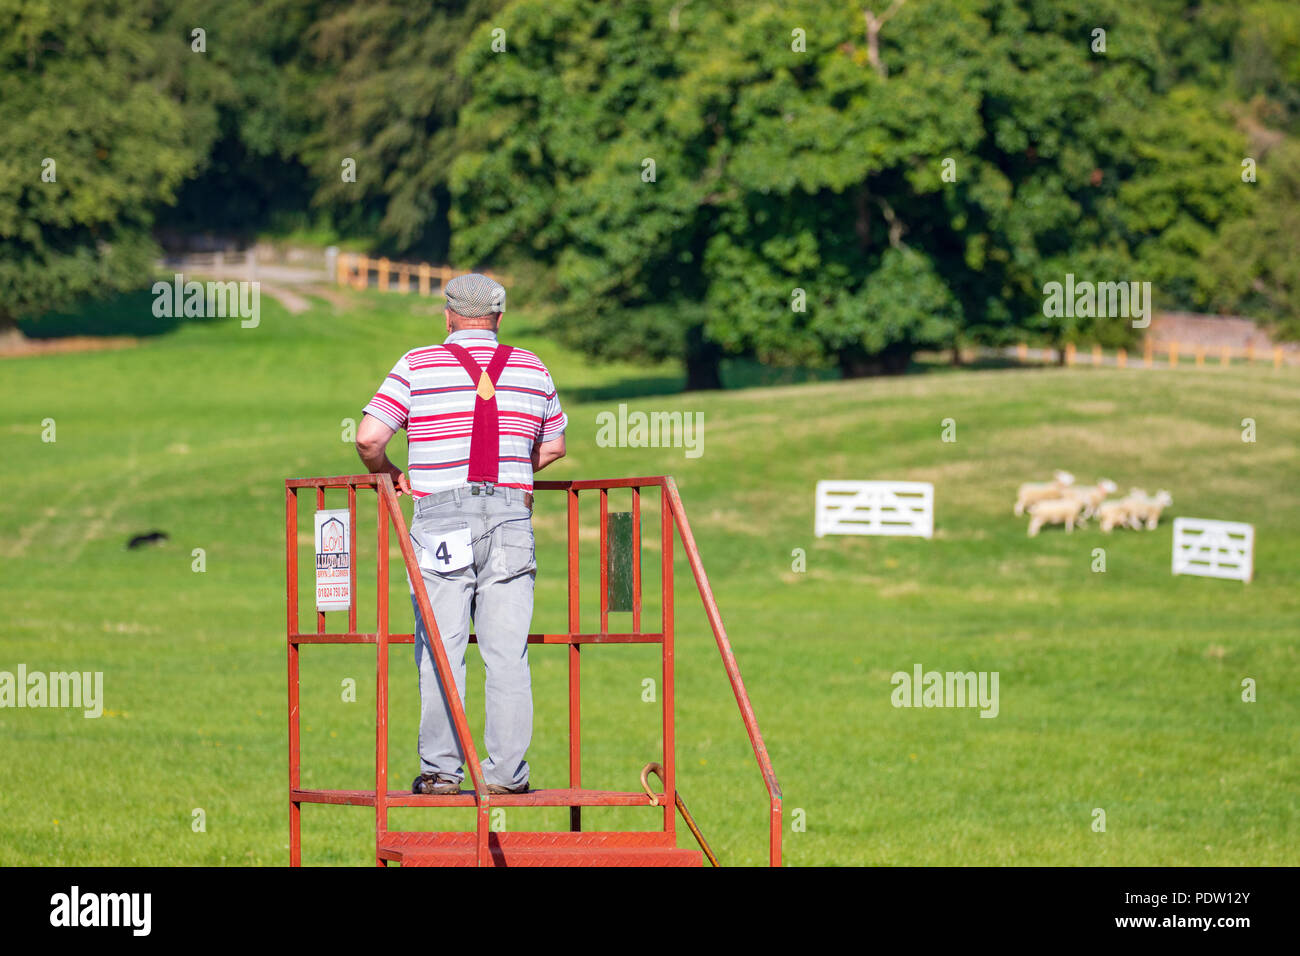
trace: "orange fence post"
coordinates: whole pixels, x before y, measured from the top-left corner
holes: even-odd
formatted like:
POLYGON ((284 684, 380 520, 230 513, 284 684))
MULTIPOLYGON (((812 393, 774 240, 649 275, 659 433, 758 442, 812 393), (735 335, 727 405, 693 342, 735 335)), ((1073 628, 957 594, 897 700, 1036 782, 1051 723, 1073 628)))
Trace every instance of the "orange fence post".
POLYGON ((336 284, 341 285, 346 285, 348 280, 348 273, 351 257, 349 254, 344 253, 338 256, 336 267, 336 284))
POLYGON ((1275 346, 1273 352, 1274 364, 1274 368, 1280 369, 1283 364, 1283 352, 1281 346, 1275 346))
POLYGON ((1255 363, 1255 345, 1254 341, 1249 341, 1247 347, 1247 362, 1252 365, 1255 363))
POLYGON ((356 269, 354 280, 354 287, 360 290, 368 288, 369 280, 370 260, 365 255, 359 255, 355 257, 356 269))
POLYGON ((1178 361, 1178 345, 1177 341, 1171 341, 1169 345, 1169 367, 1173 368, 1177 367, 1178 361))
POLYGON ((418 274, 419 294, 426 297, 430 292, 430 266, 426 263, 420 263, 418 267, 418 274))
POLYGON ((1092 347, 1092 364, 1095 366, 1101 366, 1103 360, 1101 344, 1094 344, 1092 347))
POLYGON ((1196 367, 1200 368, 1204 367, 1205 353, 1204 346, 1198 343, 1195 349, 1195 363, 1196 367))
POLYGON ((1016 348, 1016 352, 1017 360, 1023 363, 1027 358, 1027 345, 1024 343, 1019 343, 1016 348))
POLYGON ((1144 351, 1143 362, 1145 368, 1153 368, 1153 355, 1154 347, 1152 339, 1148 337, 1144 341, 1144 351))
POLYGON ((1125 368, 1127 355, 1125 348, 1121 347, 1117 349, 1116 358, 1116 364, 1118 368, 1125 368))
POLYGON ((1068 367, 1072 367, 1075 363, 1075 352, 1076 350, 1074 342, 1068 342, 1065 347, 1065 362, 1068 367))
POLYGON ((408 263, 398 263, 397 272, 398 270, 398 291, 404 294, 409 292, 410 267, 408 263))
POLYGON ((379 258, 377 265, 379 290, 384 292, 388 291, 390 261, 386 258, 379 258))

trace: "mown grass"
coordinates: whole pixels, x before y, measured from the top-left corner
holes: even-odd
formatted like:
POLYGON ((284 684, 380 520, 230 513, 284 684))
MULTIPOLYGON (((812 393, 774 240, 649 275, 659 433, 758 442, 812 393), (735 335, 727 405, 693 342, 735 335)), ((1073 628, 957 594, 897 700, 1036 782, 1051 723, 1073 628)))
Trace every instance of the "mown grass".
MULTIPOLYGON (((788 864, 1292 864, 1300 862, 1296 812, 1300 663, 1296 648, 1300 377, 1273 369, 972 371, 683 395, 675 366, 596 365, 545 340, 525 315, 508 316, 506 339, 539 352, 551 367, 570 416, 569 454, 546 478, 675 474, 785 792, 788 864), (1173 493, 1175 504, 1156 533, 1047 532, 1032 541, 1010 511, 1016 484, 1057 469, 1173 493), (813 486, 819 478, 898 478, 936 483, 935 539, 813 538, 813 486), (1250 585, 1169 575, 1170 521, 1177 514, 1252 521, 1258 532, 1256 580, 1250 585), (889 675, 919 663, 927 670, 1000 672, 1000 715, 982 720, 974 709, 894 709, 889 675), (636 409, 703 412, 705 451, 597 447, 596 415, 622 401, 636 409), (1242 418, 1255 419, 1258 441, 1241 441, 1242 418), (956 419, 957 442, 941 442, 943 419, 956 419), (1257 681, 1257 703, 1240 699, 1246 677, 1257 681), (1106 832, 1093 832, 1094 809, 1106 811, 1106 832), (1093 572, 1096 548, 1105 547, 1106 573, 1093 572), (795 548, 806 551, 806 571, 792 570, 795 548)), ((0 669, 104 671, 105 715, 96 721, 67 710, 0 710, 0 864, 283 864, 287 859, 283 478, 358 471, 343 430, 402 351, 434 339, 435 304, 360 292, 345 312, 324 305, 294 318, 267 300, 256 330, 232 320, 190 323, 124 351, 52 355, 3 361, 4 504, 0 506, 0 669), (163 547, 125 551, 128 536, 157 528, 171 536, 163 547), (41 441, 43 419, 55 419, 57 441, 41 441), (193 549, 204 549, 207 571, 192 571, 193 549)), ((677 554, 679 787, 725 864, 765 860, 766 814, 762 784, 679 547, 677 554)), ((311 646, 303 651, 304 783, 366 788, 373 778, 373 649, 311 646), (356 680, 357 703, 341 700, 344 679, 356 680)), ((659 705, 642 702, 643 679, 658 676, 654 647, 594 647, 584 651, 584 784, 626 790, 659 748, 659 705)), ((534 786, 564 785, 567 770, 564 651, 534 648, 534 786)), ((363 865, 371 860, 373 816, 364 809, 305 807, 305 861, 363 865)), ((543 496, 537 514, 540 568, 535 630, 564 627, 562 504, 543 496)), ((400 787, 415 773, 416 688, 409 647, 393 651, 391 780, 400 787)), ((393 814, 396 828, 469 827, 467 812, 410 810, 393 814)), ((588 827, 655 827, 656 815, 634 809, 585 813, 588 827)), ((565 810, 510 811, 509 829, 563 829, 565 810)), ((471 658, 470 721, 481 730, 481 669, 471 658)), ((391 593, 396 625, 411 626, 400 571, 391 593)), ((373 613, 373 579, 363 571, 361 618, 373 613)), ((647 566, 659 557, 647 505, 647 566)), ((753 382, 753 370, 735 365, 728 378, 753 382)), ((586 537, 583 567, 594 568, 594 540, 586 537)))

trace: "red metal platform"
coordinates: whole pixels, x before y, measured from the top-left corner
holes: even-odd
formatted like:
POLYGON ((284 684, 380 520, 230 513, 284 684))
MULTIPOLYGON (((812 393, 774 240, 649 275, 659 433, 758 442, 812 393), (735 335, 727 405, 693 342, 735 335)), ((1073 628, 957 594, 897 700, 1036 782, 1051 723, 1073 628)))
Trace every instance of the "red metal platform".
MULTIPOLYGON (((492 866, 702 866, 703 852, 676 848, 673 834, 661 831, 642 832, 520 832, 488 833, 492 866)), ((379 842, 379 858, 406 866, 471 866, 476 864, 476 835, 468 832, 428 833, 390 833, 379 842)))
POLYGON ((678 805, 698 839, 699 833, 676 792, 675 773, 673 551, 679 534, 769 796, 769 864, 781 865, 781 792, 672 477, 536 482, 536 491, 564 491, 567 502, 569 632, 529 634, 529 643, 568 645, 569 707, 569 787, 518 794, 488 794, 463 708, 457 696, 450 703, 471 787, 451 795, 419 795, 388 789, 388 651, 390 644, 411 644, 414 635, 389 633, 389 531, 392 527, 422 618, 429 623, 431 649, 442 686, 452 686, 450 669, 395 491, 387 474, 286 479, 286 581, 289 723, 290 865, 301 866, 301 806, 307 803, 374 807, 377 865, 582 866, 699 866, 703 853, 677 848, 675 822, 678 805), (581 652, 583 645, 660 644, 663 739, 660 792, 591 790, 581 786, 581 652), (372 644, 376 649, 376 731, 374 790, 305 789, 301 785, 300 758, 299 661, 301 645, 372 644), (316 632, 299 631, 298 489, 315 488, 315 508, 324 509, 326 489, 346 489, 349 515, 350 594, 346 631, 326 631, 326 612, 316 611, 316 632), (377 602, 374 631, 358 631, 356 601, 356 560, 357 490, 372 487, 378 494, 377 602), (610 632, 609 491, 622 488, 630 492, 630 631, 610 632), (582 630, 580 608, 578 495, 582 491, 598 491, 600 508, 600 628, 582 630), (642 630, 641 531, 641 489, 657 489, 660 500, 661 616, 654 630, 642 630), (476 807, 476 830, 433 833, 390 831, 386 822, 389 807, 476 807), (499 807, 569 806, 569 832, 491 832, 489 809, 499 807), (662 813, 662 830, 625 832, 582 832, 581 808, 585 806, 643 806, 662 813))

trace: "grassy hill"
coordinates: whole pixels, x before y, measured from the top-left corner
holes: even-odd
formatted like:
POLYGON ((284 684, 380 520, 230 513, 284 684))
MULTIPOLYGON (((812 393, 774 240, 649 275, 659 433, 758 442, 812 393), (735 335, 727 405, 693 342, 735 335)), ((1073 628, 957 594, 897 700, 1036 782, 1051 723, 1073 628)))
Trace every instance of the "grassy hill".
MULTIPOLYGON (((788 864, 1297 864, 1300 653, 1296 649, 1300 448, 1300 376, 1288 369, 976 371, 681 395, 674 367, 599 366, 547 342, 525 315, 508 315, 504 339, 540 352, 552 369, 570 417, 569 454, 546 478, 675 474, 786 795, 788 864), (1032 540, 1011 510, 1017 483, 1060 469, 1173 493, 1174 504, 1155 533, 1046 532, 1032 540), (935 482, 935 539, 813 538, 813 487, 819 478, 896 478, 935 482), (1257 526, 1256 579, 1251 585, 1169 575, 1172 515, 1248 520, 1257 526), (913 669, 1000 672, 999 716, 982 720, 974 709, 895 709, 889 675, 913 669), (704 451, 597 447, 596 415, 623 400, 633 409, 704 413, 704 451), (1241 701, 1242 679, 1257 681, 1258 702, 1241 701), (943 419, 956 419, 957 442, 940 441, 943 419), (1256 420, 1258 441, 1241 441, 1242 419, 1256 420), (806 572, 792 571, 794 549, 806 550, 806 572), (1106 832, 1093 832, 1094 809, 1106 811, 1106 832), (1096 548, 1105 547, 1106 572, 1093 572, 1096 548)), ((231 320, 188 324, 129 349, 3 361, 0 533, 0 670, 104 672, 105 715, 96 721, 69 710, 0 709, 0 864, 284 864, 287 860, 283 478, 360 470, 343 430, 402 351, 441 338, 441 313, 428 301, 349 292, 354 307, 289 315, 269 301, 255 330, 231 320), (129 536, 159 528, 170 536, 162 547, 126 551, 129 536), (40 439, 45 418, 55 419, 56 442, 40 439)), ((761 863, 766 856, 764 792, 706 622, 677 549, 679 787, 724 863, 761 863)), ((305 785, 367 788, 373 773, 373 650, 310 646, 302 652, 305 785), (356 680, 357 702, 342 701, 341 684, 356 680)), ((656 648, 605 646, 584 651, 585 784, 627 790, 659 747, 658 705, 642 702, 642 679, 657 676, 656 648)), ((567 770, 564 651, 535 646, 533 786, 563 785, 567 770)), ((305 863, 368 864, 374 843, 367 809, 305 807, 305 863)), ((542 495, 536 514, 540 566, 535 630, 562 627, 565 616, 562 502, 542 495)), ((393 650, 391 778, 400 787, 416 773, 417 686, 409 648, 393 650)), ((396 811, 394 828, 469 828, 468 811, 396 811)), ((589 828, 655 827, 657 815, 632 809, 585 813, 589 828)), ((565 810, 510 810, 509 829, 564 829, 565 810)), ((469 715, 482 740, 481 666, 471 650, 469 715)), ((400 571, 391 593, 396 627, 411 627, 400 571)), ((361 569, 362 620, 373 605, 373 565, 361 569)), ((647 560, 658 557, 648 523, 647 560)))

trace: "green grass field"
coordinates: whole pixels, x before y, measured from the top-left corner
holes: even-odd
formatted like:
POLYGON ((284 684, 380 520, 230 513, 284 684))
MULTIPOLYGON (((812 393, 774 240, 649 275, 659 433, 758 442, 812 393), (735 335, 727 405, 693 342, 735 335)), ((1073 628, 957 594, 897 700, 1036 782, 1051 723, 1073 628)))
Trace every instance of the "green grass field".
MULTIPOLYGON (((676 367, 595 366, 541 338, 526 316, 508 314, 504 339, 537 350, 551 367, 570 417, 569 454, 545 478, 675 474, 785 793, 787 864, 1292 865, 1300 863, 1298 622, 1300 374, 1272 368, 976 371, 682 394, 676 367), (1047 530, 1035 540, 1011 511, 1016 485, 1058 469, 1173 493, 1174 504, 1155 533, 1047 530), (935 539, 813 538, 813 488, 820 477, 932 480, 937 500, 935 539), (1245 520, 1257 526, 1256 579, 1250 585, 1169 574, 1173 515, 1245 520), (681 449, 597 448, 596 414, 622 401, 635 409, 703 412, 704 455, 688 459, 681 449), (1001 713, 985 720, 973 709, 895 709, 889 675, 918 665, 937 671, 998 671, 1001 713), (1258 441, 1242 442, 1241 419, 1257 421, 1258 441), (1242 702, 1242 679, 1257 681, 1258 702, 1242 702), (956 419, 957 442, 940 441, 943 419, 956 419), (1095 547, 1106 547, 1106 573, 1092 572, 1095 547), (796 548, 806 549, 806 572, 791 570, 796 548), (1106 832, 1093 832, 1094 808, 1106 811, 1106 832)), ((261 327, 243 330, 237 320, 189 323, 130 349, 3 360, 0 671, 103 671, 105 715, 96 721, 71 710, 0 709, 0 864, 284 865, 287 853, 283 478, 361 470, 342 432, 402 351, 441 338, 440 313, 432 302, 357 293, 346 313, 324 305, 297 317, 264 300, 261 327), (171 536, 163 547, 125 551, 127 537, 157 528, 171 536), (41 441, 45 418, 55 419, 57 441, 41 441), (199 547, 207 570, 191 570, 199 547)), ((677 551, 679 788, 724 864, 760 864, 766 857, 765 793, 680 547, 677 551)), ((361 647, 303 649, 304 784, 364 788, 373 780, 374 650, 361 647), (356 680, 357 702, 341 700, 345 679, 356 680)), ((657 648, 608 646, 584 650, 585 785, 628 790, 659 748, 659 705, 642 702, 642 679, 657 676, 657 648)), ((535 646, 533 786, 567 782, 565 652, 535 646)), ((304 863, 370 864, 374 816, 364 808, 304 807, 304 863)), ((537 509, 539 572, 535 630, 564 629, 563 504, 543 495, 537 509)), ((392 656, 392 786, 415 776, 416 680, 409 646, 392 656)), ((407 810, 391 815, 395 829, 469 828, 469 811, 407 810)), ((655 813, 631 809, 585 813, 588 828, 656 827, 655 813)), ((564 829, 566 810, 510 810, 508 829, 564 829)), ((469 718, 482 739, 481 665, 471 651, 469 718)), ((400 570, 391 591, 397 630, 412 626, 400 570)), ((361 569, 362 621, 374 606, 372 563, 361 569)), ((648 509, 647 562, 658 558, 653 509, 648 509)), ((731 381, 755 381, 752 367, 733 366, 731 381)))

